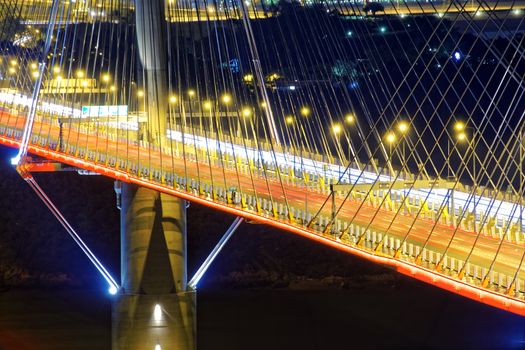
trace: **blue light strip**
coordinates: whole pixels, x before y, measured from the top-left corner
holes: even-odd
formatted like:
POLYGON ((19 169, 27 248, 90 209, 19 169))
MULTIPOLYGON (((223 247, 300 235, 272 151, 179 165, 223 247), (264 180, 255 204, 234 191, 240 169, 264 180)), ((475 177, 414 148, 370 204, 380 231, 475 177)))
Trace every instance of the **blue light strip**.
POLYGON ((195 289, 200 280, 206 272, 209 267, 225 245, 229 239, 237 229, 243 221, 243 217, 237 217, 222 237, 206 259, 189 282, 188 285, 190 288, 195 289))
POLYGON ((103 277, 105 279, 109 286, 108 292, 113 295, 118 292, 119 286, 110 274, 102 264, 96 257, 71 226, 56 207, 31 175, 27 174, 22 174, 25 180, 49 209, 62 225, 88 258, 103 277))

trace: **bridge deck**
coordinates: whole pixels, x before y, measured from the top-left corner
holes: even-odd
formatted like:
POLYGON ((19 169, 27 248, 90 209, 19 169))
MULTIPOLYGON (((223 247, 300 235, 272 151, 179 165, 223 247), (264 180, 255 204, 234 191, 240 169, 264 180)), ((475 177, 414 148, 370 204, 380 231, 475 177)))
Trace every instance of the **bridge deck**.
MULTIPOLYGON (((41 120, 35 123, 30 152, 54 160, 127 182, 134 183, 203 204, 220 210, 277 227, 381 264, 393 266, 400 272, 479 301, 525 315, 525 275, 521 268, 516 280, 512 279, 525 249, 521 244, 483 235, 477 239, 473 232, 427 218, 415 213, 399 213, 373 201, 347 200, 337 216, 337 225, 327 227, 332 210, 325 204, 328 194, 320 184, 307 185, 282 173, 283 187, 276 174, 253 165, 240 163, 225 156, 172 141, 171 149, 162 151, 153 146, 125 142, 110 134, 94 133, 80 127, 62 130, 62 144, 58 143, 61 131, 57 123, 41 120), (313 213, 320 211, 312 226, 307 225, 313 213), (461 279, 457 276, 466 260, 465 274, 461 279), (488 269, 495 256, 493 268, 488 269)), ((18 148, 25 118, 2 111, 0 115, 0 144, 18 148)), ((337 196, 335 204, 343 204, 343 197, 337 196)))

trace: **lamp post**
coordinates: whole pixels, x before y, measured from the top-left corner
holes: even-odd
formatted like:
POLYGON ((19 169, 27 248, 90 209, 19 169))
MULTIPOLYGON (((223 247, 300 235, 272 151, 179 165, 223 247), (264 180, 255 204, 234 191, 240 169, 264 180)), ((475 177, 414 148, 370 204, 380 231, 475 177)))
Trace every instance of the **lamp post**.
MULTIPOLYGON (((474 222, 473 224, 474 228, 474 232, 476 232, 477 221, 476 208, 476 199, 477 183, 476 166, 475 151, 471 143, 472 141, 468 139, 466 132, 467 129, 472 129, 472 139, 476 138, 475 137, 475 129, 471 127, 467 127, 464 122, 460 121, 455 123, 454 128, 456 132, 456 137, 459 142, 466 142, 467 146, 467 151, 472 153, 472 163, 473 171, 472 169, 473 179, 473 204, 474 202, 473 209, 474 222)), ((465 162, 465 158, 461 155, 462 162, 465 162)))
POLYGON ((410 128, 409 124, 408 122, 403 120, 403 121, 398 122, 397 127, 398 131, 401 133, 402 141, 401 143, 402 147, 402 168, 405 169, 405 166, 408 170, 408 164, 406 164, 407 160, 406 159, 406 142, 405 138, 410 128))
MULTIPOLYGON (((387 163, 389 163, 391 169, 393 169, 392 164, 392 146, 396 140, 396 136, 394 132, 391 131, 386 134, 385 139, 389 146, 389 153, 387 163)), ((392 178, 392 174, 391 170, 389 170, 390 182, 392 178)))
MULTIPOLYGON (((229 112, 229 105, 231 104, 232 100, 232 96, 228 93, 224 93, 221 97, 222 104, 223 103, 226 107, 226 117, 228 121, 230 121, 229 112)), ((228 127, 230 130, 230 135, 232 135, 232 133, 230 127, 231 122, 228 122, 228 127)))
MULTIPOLYGON (((339 149, 343 154, 342 147, 340 140, 340 136, 343 130, 343 129, 340 123, 336 123, 332 125, 332 131, 336 140, 339 149)), ((339 171, 338 178, 340 179, 342 174, 341 173, 341 159, 339 162, 339 171)))

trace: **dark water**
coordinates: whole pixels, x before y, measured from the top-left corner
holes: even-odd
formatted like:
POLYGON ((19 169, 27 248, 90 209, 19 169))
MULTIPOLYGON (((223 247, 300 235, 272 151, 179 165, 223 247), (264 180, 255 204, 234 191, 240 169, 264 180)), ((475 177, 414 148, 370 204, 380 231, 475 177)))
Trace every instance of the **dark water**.
MULTIPOLYGON (((403 280, 394 287, 380 284, 350 289, 297 290, 283 289, 229 290, 214 288, 198 291, 198 346, 199 350, 218 349, 284 349, 441 349, 525 349, 525 318, 484 306, 419 283, 403 280)), ((18 290, 0 293, 0 349, 110 349, 110 298, 99 291, 79 290, 18 290)))

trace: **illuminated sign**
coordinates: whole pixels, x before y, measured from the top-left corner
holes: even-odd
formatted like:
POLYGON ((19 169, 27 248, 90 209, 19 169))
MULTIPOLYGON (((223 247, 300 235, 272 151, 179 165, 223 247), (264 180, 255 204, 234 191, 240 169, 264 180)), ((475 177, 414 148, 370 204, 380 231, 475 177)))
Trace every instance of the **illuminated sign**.
POLYGON ((81 114, 81 118, 100 117, 119 117, 128 115, 128 105, 113 105, 111 106, 82 106, 81 114))

